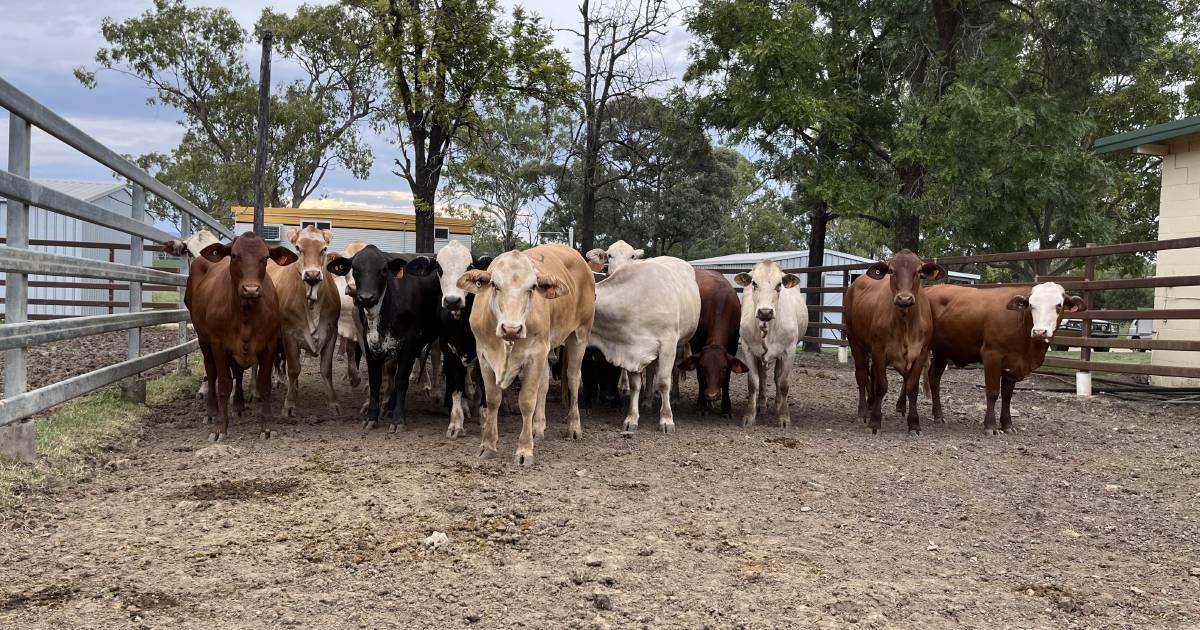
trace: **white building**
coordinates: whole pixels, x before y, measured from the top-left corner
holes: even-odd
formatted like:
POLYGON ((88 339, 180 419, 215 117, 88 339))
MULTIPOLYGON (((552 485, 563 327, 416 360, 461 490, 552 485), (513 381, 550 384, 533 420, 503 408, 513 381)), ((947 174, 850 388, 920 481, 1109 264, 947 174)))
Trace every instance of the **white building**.
MULTIPOLYGON (((286 235, 289 227, 303 228, 308 225, 331 230, 333 237, 329 251, 341 251, 352 242, 360 240, 376 246, 385 251, 415 253, 415 216, 410 214, 345 209, 264 208, 264 240, 291 247, 286 235)), ((451 240, 457 240, 469 249, 472 244, 473 220, 435 216, 435 251, 439 250, 451 240)), ((232 211, 235 217, 235 235, 253 230, 253 207, 233 207, 232 211)))
MULTIPOLYGON (((689 261, 695 267, 717 270, 731 270, 726 276, 740 293, 742 288, 732 281, 737 272, 747 270, 761 260, 768 259, 776 261, 784 270, 808 267, 808 250, 784 251, 741 253, 689 261)), ((877 262, 872 259, 842 252, 826 250, 821 266, 831 266, 877 262)), ((822 287, 842 288, 846 279, 843 271, 827 271, 822 274, 822 287)), ((950 271, 948 275, 948 281, 957 284, 974 284, 979 281, 980 275, 950 271)), ((823 306, 838 307, 842 306, 842 292, 831 292, 822 294, 822 302, 823 306)), ((842 323, 842 314, 838 312, 821 311, 821 320, 825 323, 842 323)), ((865 268, 848 272, 850 282, 861 275, 865 268)), ((801 286, 807 286, 807 274, 801 274, 801 286)))
MULTIPOLYGON (((31 250, 128 264, 130 236, 123 232, 47 210, 35 207, 29 209, 29 238, 32 243, 39 241, 61 241, 54 244, 31 244, 31 250), (126 248, 113 250, 78 246, 83 243, 96 244, 116 244, 126 248)), ((110 301, 109 290, 77 287, 45 286, 45 283, 66 284, 106 284, 104 280, 32 275, 30 281, 28 311, 31 319, 103 314, 111 312, 108 306, 85 306, 62 303, 84 301, 110 301)), ((83 182, 38 180, 37 183, 119 214, 130 217, 132 205, 131 190, 122 182, 83 182)), ((6 237, 7 202, 0 198, 0 237, 6 237)), ((127 291, 112 291, 111 301, 127 303, 127 291)), ((142 265, 150 266, 153 256, 147 252, 142 265)), ((121 307, 113 307, 112 312, 125 312, 121 307)), ((0 285, 0 296, 4 295, 5 286, 0 285)))

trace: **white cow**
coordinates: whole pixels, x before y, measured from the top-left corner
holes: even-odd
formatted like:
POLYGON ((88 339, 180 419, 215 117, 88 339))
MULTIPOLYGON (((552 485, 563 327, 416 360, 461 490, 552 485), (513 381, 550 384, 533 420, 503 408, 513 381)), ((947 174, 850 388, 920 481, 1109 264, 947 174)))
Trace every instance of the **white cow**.
POLYGON ((639 398, 642 387, 642 373, 653 361, 658 360, 655 383, 661 398, 660 428, 665 433, 673 433, 675 428, 670 403, 670 390, 679 347, 687 343, 697 328, 700 311, 700 297, 693 267, 679 258, 665 257, 637 260, 641 253, 620 241, 605 252, 599 249, 590 251, 587 258, 593 262, 606 261, 609 266, 609 276, 596 285, 596 313, 589 344, 598 348, 612 364, 629 372, 629 407, 624 424, 624 431, 636 431, 639 419, 639 398))
POLYGON ((605 271, 611 275, 630 262, 641 259, 644 253, 643 249, 635 249, 625 241, 619 239, 606 250, 597 248, 588 252, 587 258, 594 271, 605 271))
POLYGON ((764 260, 757 263, 750 272, 736 274, 735 281, 744 288, 740 322, 740 358, 748 367, 748 404, 741 421, 743 427, 754 426, 758 405, 765 405, 766 399, 765 381, 768 367, 773 367, 776 390, 775 403, 779 425, 786 428, 790 423, 787 398, 788 380, 802 332, 807 327, 808 311, 799 288, 799 278, 793 274, 785 274, 776 261, 764 260))
MULTIPOLYGON (((355 287, 352 273, 344 276, 333 275, 340 301, 340 310, 337 327, 337 332, 347 367, 347 377, 352 387, 357 388, 362 382, 356 358, 362 339, 361 325, 353 297, 355 287)), ((368 244, 362 241, 355 241, 346 246, 340 256, 347 258, 351 258, 368 244)), ((329 260, 338 256, 337 254, 330 254, 329 260)))

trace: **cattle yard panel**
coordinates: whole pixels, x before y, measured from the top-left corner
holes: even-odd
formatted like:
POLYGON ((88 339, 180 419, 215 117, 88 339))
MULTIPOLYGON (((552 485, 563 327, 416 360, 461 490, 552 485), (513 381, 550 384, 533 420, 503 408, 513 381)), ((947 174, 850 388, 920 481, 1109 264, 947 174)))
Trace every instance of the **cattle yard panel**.
POLYGON ((162 249, 145 241, 162 242, 174 236, 145 221, 146 194, 153 194, 178 210, 184 235, 190 234, 192 220, 204 224, 215 233, 232 239, 232 231, 129 161, 0 78, 0 107, 9 112, 8 166, 0 172, 0 196, 8 200, 6 239, 0 247, 0 271, 5 272, 4 324, 0 324, 0 346, 5 358, 5 392, 0 404, 0 432, 12 428, 21 430, 0 434, 0 450, 30 457, 33 432, 24 427, 9 427, 53 406, 105 386, 137 377, 141 373, 177 359, 185 366, 187 354, 197 351, 198 341, 187 339, 188 312, 182 306, 182 289, 188 279, 186 259, 179 273, 140 266, 144 252, 162 249), (30 139, 34 126, 105 166, 127 181, 132 189, 132 212, 128 217, 36 183, 30 179, 30 139), (25 349, 31 346, 121 330, 128 331, 126 360, 28 392, 25 349), (127 233, 130 237, 128 244, 39 240, 28 239, 29 208, 40 208, 127 233), (110 314, 52 319, 29 317, 29 304, 47 303, 109 307, 110 314), (142 356, 140 327, 180 323, 179 344, 142 356), (108 289, 109 300, 29 300, 29 287, 108 289), (30 246, 43 245, 109 249, 108 262, 31 250, 30 246), (177 291, 180 296, 180 304, 143 303, 143 291, 177 291), (114 262, 117 249, 130 251, 130 264, 114 262), (28 280, 31 275, 65 276, 68 280, 28 280), (128 291, 128 302, 112 299, 115 291, 128 291), (128 309, 126 313, 111 313, 116 306, 128 309), (98 282, 81 281, 77 278, 102 280, 98 282))
MULTIPOLYGON (((1200 237, 1184 238, 1064 249, 930 258, 925 260, 947 266, 986 265, 1007 262, 1023 262, 1062 259, 1083 259, 1083 276, 1037 276, 1033 282, 985 283, 970 285, 978 288, 1029 287, 1042 282, 1055 281, 1067 290, 1079 293, 1089 308, 1072 319, 1081 319, 1081 337, 1071 337, 1068 345, 1080 348, 1080 359, 1049 357, 1043 362, 1045 367, 1072 369, 1077 371, 1077 390, 1082 394, 1090 394, 1090 372, 1097 372, 1191 378, 1200 378, 1200 368, 1092 361, 1092 348, 1116 348, 1136 350, 1200 351, 1200 340, 1125 339, 1091 337, 1091 320, 1180 319, 1200 319, 1200 309, 1150 309, 1142 310, 1110 309, 1092 310, 1093 292, 1111 290, 1200 286, 1200 276, 1194 275, 1103 280, 1095 280, 1098 257, 1122 254, 1142 254, 1174 249, 1200 248, 1200 237)), ((813 314, 843 312, 842 306, 809 305, 810 322, 802 341, 810 343, 846 347, 844 324, 819 321, 813 314), (830 337, 819 334, 819 330, 843 331, 830 337)), ((851 271, 866 270, 872 263, 861 263, 789 269, 784 271, 802 276, 811 272, 842 271, 842 287, 801 287, 800 291, 807 294, 845 293, 852 281, 851 271)), ((723 274, 733 274, 743 270, 720 269, 723 274)))

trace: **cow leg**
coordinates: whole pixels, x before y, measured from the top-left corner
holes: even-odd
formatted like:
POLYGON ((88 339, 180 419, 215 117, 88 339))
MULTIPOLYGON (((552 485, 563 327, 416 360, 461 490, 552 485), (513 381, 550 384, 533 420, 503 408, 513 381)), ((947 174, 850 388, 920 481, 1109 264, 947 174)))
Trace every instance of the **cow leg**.
POLYGON ((486 401, 486 409, 481 422, 481 440, 479 458, 490 459, 496 457, 498 436, 498 419, 499 409, 504 391, 496 381, 496 375, 492 367, 486 360, 480 359, 480 364, 483 387, 486 401))
POLYGON ((940 393, 940 382, 945 370, 947 366, 947 360, 934 354, 927 379, 932 400, 932 415, 935 422, 945 423, 940 393))
MULTIPOLYGON (((522 426, 514 458, 515 464, 523 466, 531 466, 533 462, 533 445, 535 418, 539 405, 539 395, 541 399, 541 405, 544 405, 544 396, 549 379, 548 368, 545 361, 535 358, 523 367, 522 373, 523 380, 519 395, 519 403, 522 419, 522 426)), ((544 426, 544 416, 542 422, 544 426)))
POLYGON ((776 398, 775 398, 778 423, 781 428, 788 428, 790 424, 790 413, 788 405, 789 379, 793 361, 786 356, 778 359, 774 369, 776 398))
POLYGON ((756 420, 757 408, 760 392, 760 388, 764 385, 761 381, 763 371, 761 358, 756 356, 749 356, 747 376, 747 406, 744 412, 740 423, 743 428, 748 428, 754 426, 756 420))
POLYGON ((639 405, 642 386, 642 376, 640 372, 628 372, 629 393, 628 410, 623 426, 623 431, 630 432, 635 432, 637 429, 640 413, 639 405))
POLYGON ((335 330, 330 330, 326 337, 325 343, 321 348, 320 354, 321 366, 321 376, 326 385, 328 397, 328 409, 330 414, 338 417, 341 413, 334 384, 333 367, 337 338, 335 330))
POLYGON ((925 365, 928 360, 927 353, 924 359, 913 364, 905 376, 904 387, 901 397, 907 398, 908 404, 906 417, 909 435, 914 436, 920 436, 919 412, 917 402, 920 389, 920 379, 925 370, 925 365))
POLYGON ((660 404, 660 430, 665 434, 669 435, 675 433, 675 427, 671 405, 673 378, 672 378, 675 367, 675 348, 666 348, 659 358, 656 376, 656 385, 661 399, 660 404))
MULTIPOLYGON (((898 416, 906 416, 908 407, 907 402, 907 388, 905 388, 905 392, 899 396, 896 402, 895 409, 898 416)), ((907 381, 907 377, 905 377, 905 381, 907 381)))
POLYGON ((276 357, 276 348, 272 346, 262 350, 258 357, 258 364, 260 368, 257 374, 257 394, 258 412, 261 428, 260 439, 270 439, 273 435, 273 419, 271 406, 272 384, 272 376, 273 370, 269 368, 276 357))
POLYGON ((545 405, 550 381, 550 367, 547 365, 538 384, 538 389, 533 419, 533 435, 534 439, 542 439, 545 433, 546 423, 545 405))
POLYGON ((296 415, 296 400, 298 389, 298 380, 301 368, 301 353, 297 341, 290 335, 285 335, 282 340, 284 357, 283 366, 286 370, 287 380, 285 399, 281 410, 284 417, 292 417, 296 415))
POLYGON ((426 386, 426 393, 430 400, 437 400, 437 392, 440 383, 439 375, 441 372, 435 367, 443 363, 442 352, 439 343, 435 342, 429 346, 429 356, 430 354, 428 380, 426 386))
POLYGON ((1002 386, 1001 393, 1002 403, 1000 419, 1000 426, 1002 432, 1010 434, 1017 432, 1012 423, 1010 408, 1011 399, 1016 381, 1004 376, 1002 379, 1002 386))
POLYGON ((215 384, 217 411, 215 424, 210 431, 208 439, 215 442, 220 441, 227 436, 229 418, 228 413, 229 401, 233 388, 233 377, 231 369, 222 353, 219 352, 215 359, 216 375, 215 384))
POLYGON ((383 362, 382 373, 382 388, 380 396, 380 403, 384 413, 390 415, 394 405, 394 401, 396 361, 393 357, 383 362))
POLYGON ((245 410, 246 398, 244 394, 243 381, 244 370, 232 365, 233 379, 233 387, 232 400, 231 404, 233 413, 239 418, 244 416, 245 410))
POLYGON ((587 347, 586 337, 577 330, 566 339, 564 350, 567 356, 563 367, 566 386, 564 390, 567 398, 563 402, 567 409, 566 423, 568 439, 578 440, 582 438, 582 425, 579 408, 580 390, 582 382, 582 366, 587 347))
POLYGON ((855 365, 855 376, 858 389, 858 416, 865 424, 868 419, 870 404, 869 405, 870 369, 869 356, 867 352, 854 348, 852 352, 855 365))
POLYGON ((363 411, 362 427, 365 431, 374 428, 378 419, 380 410, 380 395, 386 362, 368 353, 367 357, 368 379, 368 399, 366 403, 366 407, 363 411))
POLYGON ((212 356, 211 351, 202 352, 205 366, 205 378, 202 384, 202 388, 206 403, 206 422, 211 424, 218 415, 218 409, 216 385, 217 374, 218 374, 216 362, 212 356))
POLYGON ((880 431, 882 422, 882 402, 888 390, 887 369, 887 362, 882 358, 886 355, 883 349, 873 349, 874 359, 871 363, 871 413, 868 425, 874 435, 880 431))
POLYGON ((995 404, 1000 395, 1002 380, 1001 361, 985 356, 984 361, 985 382, 986 400, 987 404, 984 423, 984 435, 998 435, 999 431, 996 419, 995 404))
POLYGON ((395 387, 389 402, 390 431, 393 433, 406 430, 406 401, 410 378, 416 358, 415 353, 408 349, 409 343, 401 350, 397 362, 397 371, 394 379, 395 387))
POLYGON ((352 387, 356 389, 361 385, 361 378, 356 354, 357 348, 357 344, 349 338, 344 338, 341 339, 343 353, 345 356, 347 377, 352 387))
POLYGON ((732 417, 732 411, 730 393, 730 383, 732 372, 731 370, 725 369, 722 384, 721 416, 728 418, 732 417))
POLYGON ((450 422, 445 435, 450 438, 455 438, 464 434, 464 417, 467 409, 464 394, 468 374, 459 357, 447 348, 443 348, 442 353, 447 395, 450 397, 450 422))

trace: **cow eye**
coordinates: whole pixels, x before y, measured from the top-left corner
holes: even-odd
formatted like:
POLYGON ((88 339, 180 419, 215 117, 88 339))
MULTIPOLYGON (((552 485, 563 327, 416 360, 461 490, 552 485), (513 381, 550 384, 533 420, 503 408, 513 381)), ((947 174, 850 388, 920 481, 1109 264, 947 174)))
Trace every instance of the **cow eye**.
POLYGON ((1061 313, 1063 306, 1062 304, 1057 304, 1056 307, 1056 311, 1061 313))
POLYGON ((758 288, 758 285, 756 281, 752 281, 751 285, 753 289, 754 288, 758 288))
POLYGON ((781 290, 782 284, 783 283, 780 283, 775 286, 775 291, 778 292, 781 290))

